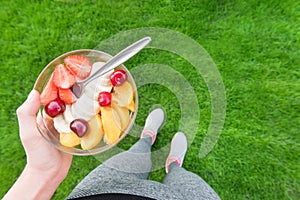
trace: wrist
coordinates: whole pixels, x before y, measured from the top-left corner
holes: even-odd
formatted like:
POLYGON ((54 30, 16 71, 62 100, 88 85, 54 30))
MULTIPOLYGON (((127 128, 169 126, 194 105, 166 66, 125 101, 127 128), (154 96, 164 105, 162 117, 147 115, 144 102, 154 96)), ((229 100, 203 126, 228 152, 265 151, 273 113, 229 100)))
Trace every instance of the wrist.
POLYGON ((26 165, 22 173, 18 179, 12 187, 4 197, 3 199, 6 200, 20 199, 29 200, 51 199, 52 196, 61 182, 58 179, 51 177, 49 173, 41 173, 41 172, 30 167, 26 165))
POLYGON ((55 185, 59 186, 58 185, 64 180, 58 177, 58 173, 57 171, 53 171, 36 169, 27 164, 24 169, 23 172, 24 174, 28 175, 33 178, 34 178, 42 183, 41 184, 55 185))
POLYGON ((57 179, 53 173, 45 172, 31 168, 30 166, 26 165, 26 166, 22 174, 23 177, 24 175, 24 179, 29 182, 28 189, 29 190, 31 190, 32 198, 33 199, 51 199, 52 196, 62 181, 62 180, 57 179))

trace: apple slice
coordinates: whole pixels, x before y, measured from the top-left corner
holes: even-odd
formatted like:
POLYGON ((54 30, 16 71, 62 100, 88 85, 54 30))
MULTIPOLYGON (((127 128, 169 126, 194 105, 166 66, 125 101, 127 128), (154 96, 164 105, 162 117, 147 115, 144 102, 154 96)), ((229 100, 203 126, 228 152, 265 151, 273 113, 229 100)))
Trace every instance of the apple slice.
POLYGON ((130 117, 128 109, 125 107, 121 107, 115 103, 113 103, 112 106, 112 112, 114 119, 119 119, 115 121, 119 129, 123 131, 126 129, 129 123, 130 119, 130 117))
POLYGON ((60 133, 60 143, 65 146, 69 147, 73 147, 79 144, 80 144, 80 139, 75 133, 71 131, 72 132, 66 132, 68 133, 64 132, 60 133))
POLYGON ((102 139, 104 134, 102 122, 100 115, 96 114, 93 118, 88 121, 89 127, 87 133, 82 137, 81 138, 81 145, 82 149, 87 150, 91 149, 97 145, 101 140, 102 139))
POLYGON ((132 100, 134 95, 133 94, 133 89, 130 83, 126 81, 122 85, 114 87, 114 92, 112 94, 112 100, 114 101, 120 106, 126 107, 132 100))
POLYGON ((120 124, 121 124, 120 119, 118 116, 114 116, 111 106, 107 106, 105 107, 100 107, 101 114, 102 118, 104 133, 104 142, 110 145, 111 144, 115 143, 119 138, 121 134, 121 129, 119 128, 120 124))
POLYGON ((126 108, 132 112, 135 112, 135 103, 133 99, 132 100, 126 107, 126 108))

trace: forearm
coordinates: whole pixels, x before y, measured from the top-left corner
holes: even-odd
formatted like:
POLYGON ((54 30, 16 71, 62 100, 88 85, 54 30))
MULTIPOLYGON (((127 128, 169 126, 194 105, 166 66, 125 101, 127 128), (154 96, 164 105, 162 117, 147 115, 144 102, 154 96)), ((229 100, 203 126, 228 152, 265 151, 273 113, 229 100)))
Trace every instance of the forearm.
POLYGON ((51 199, 52 196, 59 185, 61 181, 54 178, 45 173, 38 173, 33 171, 27 166, 26 166, 23 171, 21 175, 8 192, 4 197, 3 200, 23 199, 26 200, 38 200, 43 199, 41 200, 51 199))

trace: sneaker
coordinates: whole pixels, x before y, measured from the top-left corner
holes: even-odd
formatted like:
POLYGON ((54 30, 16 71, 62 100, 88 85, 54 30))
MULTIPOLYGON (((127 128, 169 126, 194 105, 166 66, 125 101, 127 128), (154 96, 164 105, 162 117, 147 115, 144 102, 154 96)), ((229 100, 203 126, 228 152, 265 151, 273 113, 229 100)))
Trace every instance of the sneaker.
POLYGON ((171 142, 171 147, 170 152, 167 158, 166 163, 166 171, 168 174, 169 170, 169 165, 170 167, 171 163, 176 162, 180 168, 182 166, 183 162, 187 150, 188 142, 187 144, 187 139, 184 133, 180 132, 177 132, 174 136, 171 142))
POLYGON ((141 135, 141 138, 143 138, 146 136, 150 136, 152 139, 152 144, 155 142, 156 136, 159 129, 162 125, 164 121, 165 115, 164 111, 162 109, 158 108, 152 111, 151 111, 146 120, 144 128, 141 135))

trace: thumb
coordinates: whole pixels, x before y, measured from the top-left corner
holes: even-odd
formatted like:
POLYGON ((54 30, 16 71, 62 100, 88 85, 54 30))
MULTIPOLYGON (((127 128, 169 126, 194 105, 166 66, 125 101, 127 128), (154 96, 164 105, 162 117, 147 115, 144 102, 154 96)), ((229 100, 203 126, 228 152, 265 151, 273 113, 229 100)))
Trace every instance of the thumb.
POLYGON ((17 114, 19 125, 20 130, 20 134, 21 134, 25 131, 29 133, 36 127, 36 114, 40 106, 40 96, 38 91, 34 90, 32 90, 28 96, 26 100, 17 110, 17 114))

